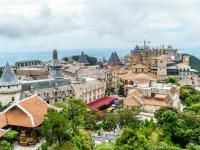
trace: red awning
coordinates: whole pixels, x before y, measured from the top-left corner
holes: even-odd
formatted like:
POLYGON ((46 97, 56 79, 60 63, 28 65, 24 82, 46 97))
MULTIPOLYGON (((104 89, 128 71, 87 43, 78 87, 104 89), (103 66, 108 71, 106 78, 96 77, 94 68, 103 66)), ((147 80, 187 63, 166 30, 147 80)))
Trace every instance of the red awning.
POLYGON ((118 98, 109 96, 105 96, 92 102, 88 104, 87 103, 88 108, 92 110, 100 108, 106 105, 110 104, 116 100, 118 100, 118 98))

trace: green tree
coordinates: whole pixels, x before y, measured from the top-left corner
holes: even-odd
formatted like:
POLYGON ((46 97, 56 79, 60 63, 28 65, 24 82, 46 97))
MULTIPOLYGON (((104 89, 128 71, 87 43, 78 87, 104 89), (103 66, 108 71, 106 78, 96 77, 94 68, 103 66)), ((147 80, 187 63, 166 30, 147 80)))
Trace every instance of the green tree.
POLYGON ((0 141, 0 150, 12 150, 13 149, 11 144, 5 140, 1 140, 3 141, 0 141))
POLYGON ((18 131, 10 130, 9 130, 4 137, 4 139, 5 139, 11 143, 13 143, 13 142, 17 137, 19 133, 18 131))
POLYGON ((48 145, 52 145, 53 143, 57 143, 61 144, 65 141, 70 140, 71 136, 72 138, 73 131, 71 127, 71 124, 67 112, 66 114, 66 110, 64 110, 60 112, 56 112, 55 110, 51 109, 49 109, 45 120, 44 121, 41 127, 40 126, 41 133, 46 139, 48 145))
POLYGON ((124 97, 125 96, 125 92, 124 85, 119 85, 118 95, 124 97))
POLYGON ((105 91, 106 95, 110 95, 114 93, 114 89, 115 89, 113 86, 109 85, 106 89, 106 93, 105 91))
POLYGON ((85 119, 85 128, 92 130, 94 130, 97 125, 97 122, 100 118, 96 110, 93 110, 87 113, 86 112, 84 117, 85 119))
POLYGON ((87 107, 86 103, 82 102, 84 101, 80 99, 75 99, 71 98, 66 100, 67 106, 67 111, 69 118, 69 120, 71 120, 73 126, 76 128, 76 126, 80 126, 84 125, 85 121, 85 118, 84 117, 87 112, 87 107))
POLYGON ((138 115, 138 110, 134 109, 122 108, 124 109, 120 109, 117 113, 118 118, 119 116, 119 123, 120 127, 127 126, 125 125, 129 126, 133 125, 138 124, 138 120, 136 116, 138 115))
POLYGON ((104 129, 115 129, 117 126, 119 118, 118 117, 116 114, 117 113, 108 113, 104 116, 103 121, 103 125, 104 129))

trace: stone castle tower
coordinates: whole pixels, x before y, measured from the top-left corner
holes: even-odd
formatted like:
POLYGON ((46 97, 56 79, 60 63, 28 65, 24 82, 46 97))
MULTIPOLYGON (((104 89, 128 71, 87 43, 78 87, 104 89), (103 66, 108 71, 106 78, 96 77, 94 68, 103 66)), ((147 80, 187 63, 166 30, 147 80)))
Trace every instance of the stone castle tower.
POLYGON ((182 56, 182 61, 184 64, 189 65, 190 57, 190 56, 185 54, 185 55, 182 56))
POLYGON ((0 80, 0 101, 2 105, 5 105, 14 101, 19 101, 20 99, 20 95, 22 88, 20 82, 15 75, 12 70, 9 64, 7 63, 5 67, 4 68, 2 76, 0 80))
POLYGON ((140 64, 144 63, 142 61, 142 53, 139 47, 138 46, 137 44, 135 48, 135 49, 131 51, 131 65, 140 64))
POLYGON ((59 79, 63 78, 62 74, 61 73, 61 66, 58 59, 57 50, 53 50, 53 57, 50 63, 49 72, 50 72, 49 77, 49 78, 54 79, 59 79))

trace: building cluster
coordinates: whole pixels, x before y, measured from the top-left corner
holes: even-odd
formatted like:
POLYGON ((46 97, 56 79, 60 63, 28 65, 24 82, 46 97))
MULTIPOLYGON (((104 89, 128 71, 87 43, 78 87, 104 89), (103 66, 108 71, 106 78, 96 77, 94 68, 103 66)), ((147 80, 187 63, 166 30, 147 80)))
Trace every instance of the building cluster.
POLYGON ((36 60, 16 62, 18 63, 12 69, 8 63, 4 67, 3 73, 0 79, 0 104, 5 105, 10 104, 10 107, 0 113, 0 137, 4 135, 7 131, 7 126, 16 126, 32 128, 39 126, 42 122, 47 111, 47 109, 57 102, 62 102, 67 98, 79 98, 88 104, 88 108, 92 110, 97 109, 102 112, 108 107, 116 106, 119 102, 120 98, 116 96, 119 92, 119 87, 122 85, 124 89, 124 93, 125 97, 121 103, 124 108, 137 108, 142 116, 152 117, 155 111, 164 106, 171 106, 182 110, 182 106, 179 97, 179 86, 162 82, 166 79, 170 77, 179 79, 181 85, 189 85, 196 86, 200 85, 197 71, 191 68, 189 64, 190 59, 189 55, 182 55, 178 53, 178 49, 175 49, 170 46, 166 48, 150 48, 144 44, 144 47, 136 46, 128 55, 120 59, 116 52, 113 52, 108 60, 104 58, 97 65, 91 66, 87 56, 82 52, 77 62, 69 57, 67 61, 58 59, 58 55, 56 50, 53 50, 53 55, 51 60, 47 62, 43 62, 36 60), (115 89, 113 93, 114 96, 105 96, 106 87, 113 86, 115 89))
MULTIPOLYGON (((87 103, 91 102, 105 95, 106 84, 105 84, 104 80, 98 80, 98 78, 94 78, 82 75, 77 72, 83 70, 89 69, 84 65, 88 63, 87 59, 83 52, 79 59, 80 62, 78 67, 73 65, 70 67, 79 68, 84 68, 76 71, 69 76, 68 74, 65 74, 65 66, 61 65, 57 55, 57 51, 54 49, 52 60, 45 65, 44 68, 47 68, 45 74, 47 74, 45 78, 32 80, 30 73, 24 80, 18 76, 18 79, 14 72, 19 72, 19 70, 27 70, 29 69, 33 71, 36 68, 32 66, 19 67, 12 69, 7 62, 6 66, 4 68, 2 76, 0 80, 0 100, 1 104, 5 105, 11 103, 15 101, 19 101, 32 95, 36 94, 46 101, 47 103, 52 104, 55 102, 63 102, 66 98, 70 97, 81 98, 87 103)), ((43 70, 37 70, 37 72, 43 74, 43 70)), ((41 68, 42 66, 37 66, 41 68)))
MULTIPOLYGON (((158 49, 154 48, 151 48, 147 46, 143 47, 139 47, 137 44, 136 47, 132 50, 131 51, 129 55, 124 57, 122 61, 119 66, 119 63, 114 63, 117 61, 113 61, 107 64, 110 66, 112 66, 110 70, 110 74, 112 74, 108 77, 112 77, 113 84, 116 86, 116 82, 117 72, 127 72, 138 73, 153 74, 159 77, 160 81, 166 79, 170 77, 179 79, 181 84, 184 85, 191 85, 196 86, 200 85, 200 82, 198 78, 199 75, 197 70, 191 68, 189 64, 190 60, 190 56, 186 54, 179 54, 177 49, 172 48, 172 46, 168 46, 167 48, 162 48, 158 49)), ((112 54, 109 59, 110 60, 116 60, 113 54, 112 54)))

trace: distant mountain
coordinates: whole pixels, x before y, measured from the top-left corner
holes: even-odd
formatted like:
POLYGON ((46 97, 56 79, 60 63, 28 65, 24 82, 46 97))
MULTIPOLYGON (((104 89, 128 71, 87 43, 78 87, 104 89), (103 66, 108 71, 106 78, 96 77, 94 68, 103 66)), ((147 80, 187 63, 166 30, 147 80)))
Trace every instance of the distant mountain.
POLYGON ((190 60, 189 64, 191 67, 191 68, 196 70, 200 72, 200 59, 192 55, 190 55, 190 60))

